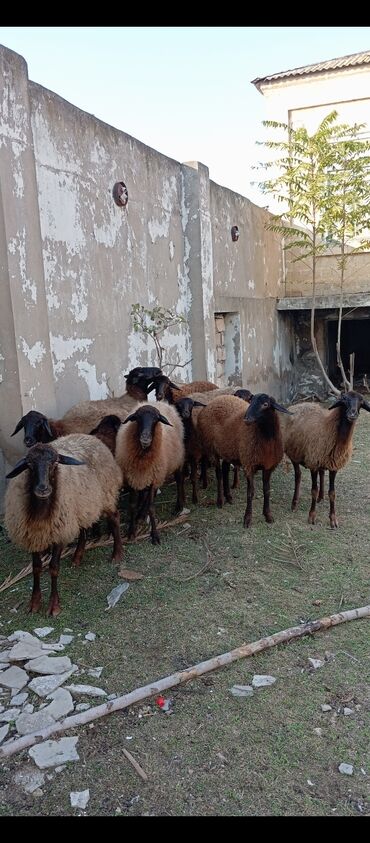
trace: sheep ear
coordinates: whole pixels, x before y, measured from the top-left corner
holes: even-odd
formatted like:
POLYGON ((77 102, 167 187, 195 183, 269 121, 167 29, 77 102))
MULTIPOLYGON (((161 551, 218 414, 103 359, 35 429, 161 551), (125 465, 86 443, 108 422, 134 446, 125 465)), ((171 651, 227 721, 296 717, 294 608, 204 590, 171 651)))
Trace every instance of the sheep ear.
POLYGON ((168 383, 170 387, 178 391, 181 391, 181 387, 180 387, 171 381, 168 382, 168 383))
POLYGON ((24 418, 23 416, 16 426, 14 432, 10 435, 13 436, 19 432, 24 426, 24 418))
POLYGON ((50 425, 50 424, 47 418, 46 418, 44 419, 43 420, 43 424, 44 428, 47 433, 51 438, 52 439, 54 438, 50 425))
POLYGON ((327 408, 330 410, 334 408, 342 406, 343 404, 342 398, 338 398, 334 403, 327 408))
POLYGON ((367 402, 363 397, 362 404, 361 408, 366 410, 366 411, 370 412, 370 406, 369 402, 367 402))
POLYGON ((281 405, 277 403, 274 399, 271 399, 271 406, 276 410, 283 413, 292 415, 292 413, 281 405))
POLYGON ((168 425, 169 426, 173 426, 168 420, 166 417, 161 414, 159 414, 159 421, 160 421, 164 424, 168 425))
POLYGON ((207 406, 207 405, 198 401, 194 401, 193 404, 194 407, 203 407, 207 406))
POLYGON ((11 471, 6 475, 6 479, 10 479, 15 477, 17 476, 28 468, 27 458, 25 457, 24 457, 19 460, 11 471))
POLYGON ((59 454, 58 461, 60 464, 67 465, 84 465, 87 464, 83 461, 78 460, 72 457, 61 454, 59 454))
POLYGON ((130 415, 123 421, 122 420, 122 424, 125 424, 130 421, 137 421, 137 418, 136 413, 134 413, 130 415))

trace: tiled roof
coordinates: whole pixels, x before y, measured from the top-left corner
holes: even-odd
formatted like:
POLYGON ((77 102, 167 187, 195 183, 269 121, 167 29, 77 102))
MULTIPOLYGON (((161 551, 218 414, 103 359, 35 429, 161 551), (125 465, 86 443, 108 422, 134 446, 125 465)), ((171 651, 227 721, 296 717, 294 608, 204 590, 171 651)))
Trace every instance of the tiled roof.
POLYGON ((272 82, 287 78, 291 78, 341 69, 370 64, 370 51, 367 51, 344 56, 318 63, 296 68, 267 76, 254 79, 252 82, 259 90, 263 83, 272 82))

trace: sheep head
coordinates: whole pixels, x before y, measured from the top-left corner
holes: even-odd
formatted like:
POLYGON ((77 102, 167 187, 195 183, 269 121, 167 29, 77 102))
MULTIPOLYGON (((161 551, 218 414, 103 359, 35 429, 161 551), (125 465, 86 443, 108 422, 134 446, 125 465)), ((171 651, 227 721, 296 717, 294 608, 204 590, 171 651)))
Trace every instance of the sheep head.
POLYGON ((278 404, 274 398, 263 393, 261 394, 257 394, 253 396, 251 403, 246 412, 244 419, 247 423, 252 423, 263 419, 266 412, 270 410, 275 410, 287 414, 291 414, 289 410, 278 404))
POLYGON ((53 481, 57 464, 70 465, 84 465, 84 462, 78 460, 72 457, 58 453, 54 448, 49 445, 38 443, 30 448, 26 456, 19 460, 15 466, 6 476, 7 480, 17 476, 28 469, 30 473, 32 491, 35 496, 41 499, 46 499, 51 496, 53 489, 53 481))
POLYGON ((36 411, 30 411, 21 418, 11 436, 13 436, 19 432, 24 427, 24 443, 26 447, 30 447, 38 443, 47 443, 54 439, 54 437, 47 417, 36 411))
POLYGON ((207 405, 198 401, 194 400, 189 397, 183 397, 177 401, 175 405, 176 409, 180 416, 184 420, 191 419, 192 413, 194 407, 203 407, 207 405))
POLYGON ((234 394, 235 397, 238 397, 245 401, 250 403, 254 397, 254 395, 247 389, 241 388, 237 390, 236 390, 234 394))
POLYGON ((331 409, 338 407, 342 408, 342 411, 348 421, 352 422, 358 419, 360 408, 370 412, 370 405, 362 395, 354 391, 350 391, 348 392, 342 392, 340 397, 328 408, 331 409))
POLYGON ((132 414, 125 419, 121 424, 127 424, 129 421, 137 423, 138 436, 141 447, 145 450, 151 446, 156 426, 159 422, 169 426, 173 426, 166 417, 161 414, 158 409, 150 405, 140 407, 132 414))
POLYGON ((180 388, 174 383, 165 375, 161 374, 153 379, 153 383, 152 388, 155 388, 156 400, 160 401, 166 399, 171 403, 171 388, 180 392, 180 388))

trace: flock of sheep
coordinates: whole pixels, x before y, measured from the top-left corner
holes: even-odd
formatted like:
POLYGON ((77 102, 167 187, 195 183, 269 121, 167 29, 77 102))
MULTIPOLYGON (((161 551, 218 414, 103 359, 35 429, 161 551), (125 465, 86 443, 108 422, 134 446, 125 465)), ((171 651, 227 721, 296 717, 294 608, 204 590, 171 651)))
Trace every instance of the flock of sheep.
POLYGON ((129 488, 129 537, 135 537, 138 519, 150 516, 152 543, 160 543, 154 508, 156 492, 170 477, 175 476, 177 490, 176 511, 180 513, 185 503, 185 479, 190 472, 193 503, 197 503, 198 466, 204 489, 207 484, 207 468, 214 465, 217 479, 217 506, 222 507, 224 498, 231 503, 230 466, 234 467, 234 488, 238 483, 238 468, 242 467, 247 481, 247 502, 244 518, 244 527, 251 525, 255 473, 261 469, 263 484, 263 513, 268 524, 273 521, 270 506, 270 476, 285 454, 293 462, 295 481, 292 509, 298 506, 302 466, 311 470, 312 500, 308 523, 315 523, 316 503, 324 495, 324 471, 329 470, 330 526, 337 527, 334 484, 337 471, 345 466, 351 456, 354 427, 361 408, 370 411, 370 404, 358 392, 343 393, 328 410, 316 403, 305 402, 286 408, 266 394, 253 394, 243 389, 220 389, 210 382, 196 382, 178 387, 156 367, 137 367, 126 374, 126 391, 121 397, 81 402, 72 408, 59 420, 49 419, 39 412, 30 411, 18 422, 12 436, 24 429, 24 442, 28 450, 9 473, 5 505, 5 523, 9 536, 16 544, 32 553, 33 583, 30 612, 38 612, 41 602, 40 577, 42 565, 41 554, 51 548, 51 590, 48 614, 56 617, 60 611, 57 582, 61 552, 66 544, 78 539, 73 559, 75 565, 80 564, 86 543, 86 530, 105 515, 114 540, 112 560, 119 561, 122 555, 118 502, 121 487, 129 488), (154 389, 157 400, 149 403, 146 396, 154 389))

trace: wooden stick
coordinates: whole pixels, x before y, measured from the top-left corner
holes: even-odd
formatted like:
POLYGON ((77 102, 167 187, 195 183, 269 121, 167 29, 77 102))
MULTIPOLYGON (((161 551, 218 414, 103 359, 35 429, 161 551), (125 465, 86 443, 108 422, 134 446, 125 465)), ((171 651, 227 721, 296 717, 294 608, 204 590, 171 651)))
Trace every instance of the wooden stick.
POLYGON ((127 758, 133 766, 138 774, 144 781, 148 781, 148 776, 142 768, 127 749, 123 748, 123 753, 127 758))
POLYGON ((370 605, 355 609, 349 610, 282 631, 248 644, 244 644, 233 650, 200 663, 194 666, 148 684, 120 697, 81 713, 69 716, 63 720, 41 730, 7 742, 0 747, 0 759, 10 756, 25 748, 40 742, 48 738, 52 735, 91 722, 117 710, 121 710, 150 697, 238 660, 278 645, 340 624, 345 622, 370 616, 370 605))

